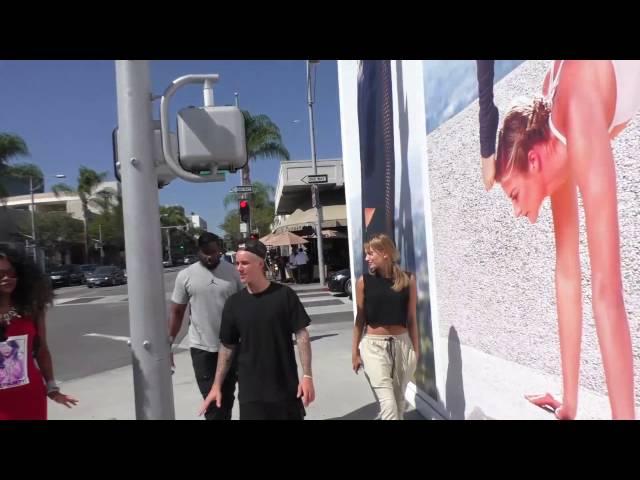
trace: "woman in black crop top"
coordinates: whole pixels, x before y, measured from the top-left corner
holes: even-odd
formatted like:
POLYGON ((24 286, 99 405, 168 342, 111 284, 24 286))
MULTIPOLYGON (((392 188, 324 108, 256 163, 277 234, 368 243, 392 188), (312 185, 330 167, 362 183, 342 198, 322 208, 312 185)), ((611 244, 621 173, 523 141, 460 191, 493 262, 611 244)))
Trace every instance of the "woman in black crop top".
POLYGON ((374 394, 380 405, 380 413, 378 418, 385 420, 402 419, 405 407, 404 394, 408 383, 414 374, 418 359, 418 334, 416 316, 417 294, 415 276, 401 270, 398 264, 399 254, 392 240, 387 235, 377 234, 365 246, 366 260, 369 265, 370 274, 366 274, 358 279, 356 290, 357 314, 353 337, 352 352, 353 368, 356 374, 362 366, 374 394))

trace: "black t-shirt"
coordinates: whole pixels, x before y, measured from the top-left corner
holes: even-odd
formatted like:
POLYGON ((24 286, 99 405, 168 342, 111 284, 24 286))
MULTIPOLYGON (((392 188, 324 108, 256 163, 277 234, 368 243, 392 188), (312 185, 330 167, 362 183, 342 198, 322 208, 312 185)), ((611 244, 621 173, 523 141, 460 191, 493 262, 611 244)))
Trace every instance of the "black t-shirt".
POLYGON ((284 285, 272 283, 267 289, 257 294, 250 294, 246 288, 233 295, 227 300, 222 313, 220 340, 225 345, 238 345, 238 367, 239 399, 240 403, 251 402, 278 402, 296 399, 299 380, 293 344, 293 333, 310 325, 310 319, 298 297, 292 289, 284 285))
POLYGON ((408 309, 410 288, 408 286, 399 292, 392 290, 393 280, 374 275, 366 274, 363 276, 365 291, 364 296, 366 319, 367 324, 375 327, 380 326, 393 326, 397 325, 407 327, 408 317, 408 309))

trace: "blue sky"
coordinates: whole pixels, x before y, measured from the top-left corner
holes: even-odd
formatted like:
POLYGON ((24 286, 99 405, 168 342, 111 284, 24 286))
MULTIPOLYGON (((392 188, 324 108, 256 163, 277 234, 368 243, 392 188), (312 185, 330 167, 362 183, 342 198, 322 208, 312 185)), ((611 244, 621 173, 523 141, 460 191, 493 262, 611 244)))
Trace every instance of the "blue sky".
MULTIPOLYGON (((111 134, 117 122, 115 79, 115 63, 111 61, 0 61, 0 131, 16 133, 26 140, 32 156, 13 160, 35 163, 48 175, 67 174, 66 182, 74 186, 78 168, 85 165, 98 171, 108 171, 110 180, 114 179, 112 157, 111 134)), ((225 61, 159 60, 150 62, 153 93, 160 94, 177 77, 192 73, 219 73, 221 78, 214 91, 215 104, 234 104, 234 91, 239 93, 240 106, 254 114, 268 114, 279 126, 292 160, 308 160, 310 156, 309 126, 306 99, 306 69, 304 61, 225 61)), ((340 128, 336 61, 323 61, 317 66, 315 115, 317 155, 319 159, 341 157, 340 128)), ((182 204, 188 213, 194 211, 205 218, 211 231, 217 231, 225 213, 222 200, 232 187, 240 184, 240 174, 227 174, 226 182, 196 184, 177 179, 160 191, 160 204, 182 204)), ((178 109, 191 105, 202 106, 202 89, 197 85, 183 87, 172 99, 172 120, 178 109)), ((251 165, 252 179, 276 185, 279 161, 261 159, 251 165)), ((46 189, 59 180, 47 178, 46 189)), ((157 104, 153 115, 158 116, 157 104)))
MULTIPOLYGON (((427 133, 431 132, 444 122, 465 108, 478 97, 478 90, 475 60, 428 60, 424 62, 425 104, 427 119, 427 133)), ((523 60, 497 60, 494 67, 494 84, 523 62, 523 60)))

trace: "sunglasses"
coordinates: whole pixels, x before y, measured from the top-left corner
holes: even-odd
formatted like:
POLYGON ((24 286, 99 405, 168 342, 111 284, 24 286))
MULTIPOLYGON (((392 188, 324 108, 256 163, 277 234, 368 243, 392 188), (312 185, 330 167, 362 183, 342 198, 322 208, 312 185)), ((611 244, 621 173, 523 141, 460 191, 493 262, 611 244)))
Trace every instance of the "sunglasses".
POLYGON ((15 270, 11 269, 9 270, 0 270, 0 280, 6 278, 13 279, 17 278, 17 274, 16 274, 15 270))

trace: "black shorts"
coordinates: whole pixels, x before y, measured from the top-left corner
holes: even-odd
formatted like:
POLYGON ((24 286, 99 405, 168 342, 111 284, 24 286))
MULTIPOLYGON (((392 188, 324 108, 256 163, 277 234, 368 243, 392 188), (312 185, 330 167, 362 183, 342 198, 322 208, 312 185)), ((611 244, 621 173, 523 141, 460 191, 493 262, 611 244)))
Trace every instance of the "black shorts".
POLYGON ((301 398, 293 401, 277 402, 240 402, 240 420, 303 420, 306 414, 301 398))

